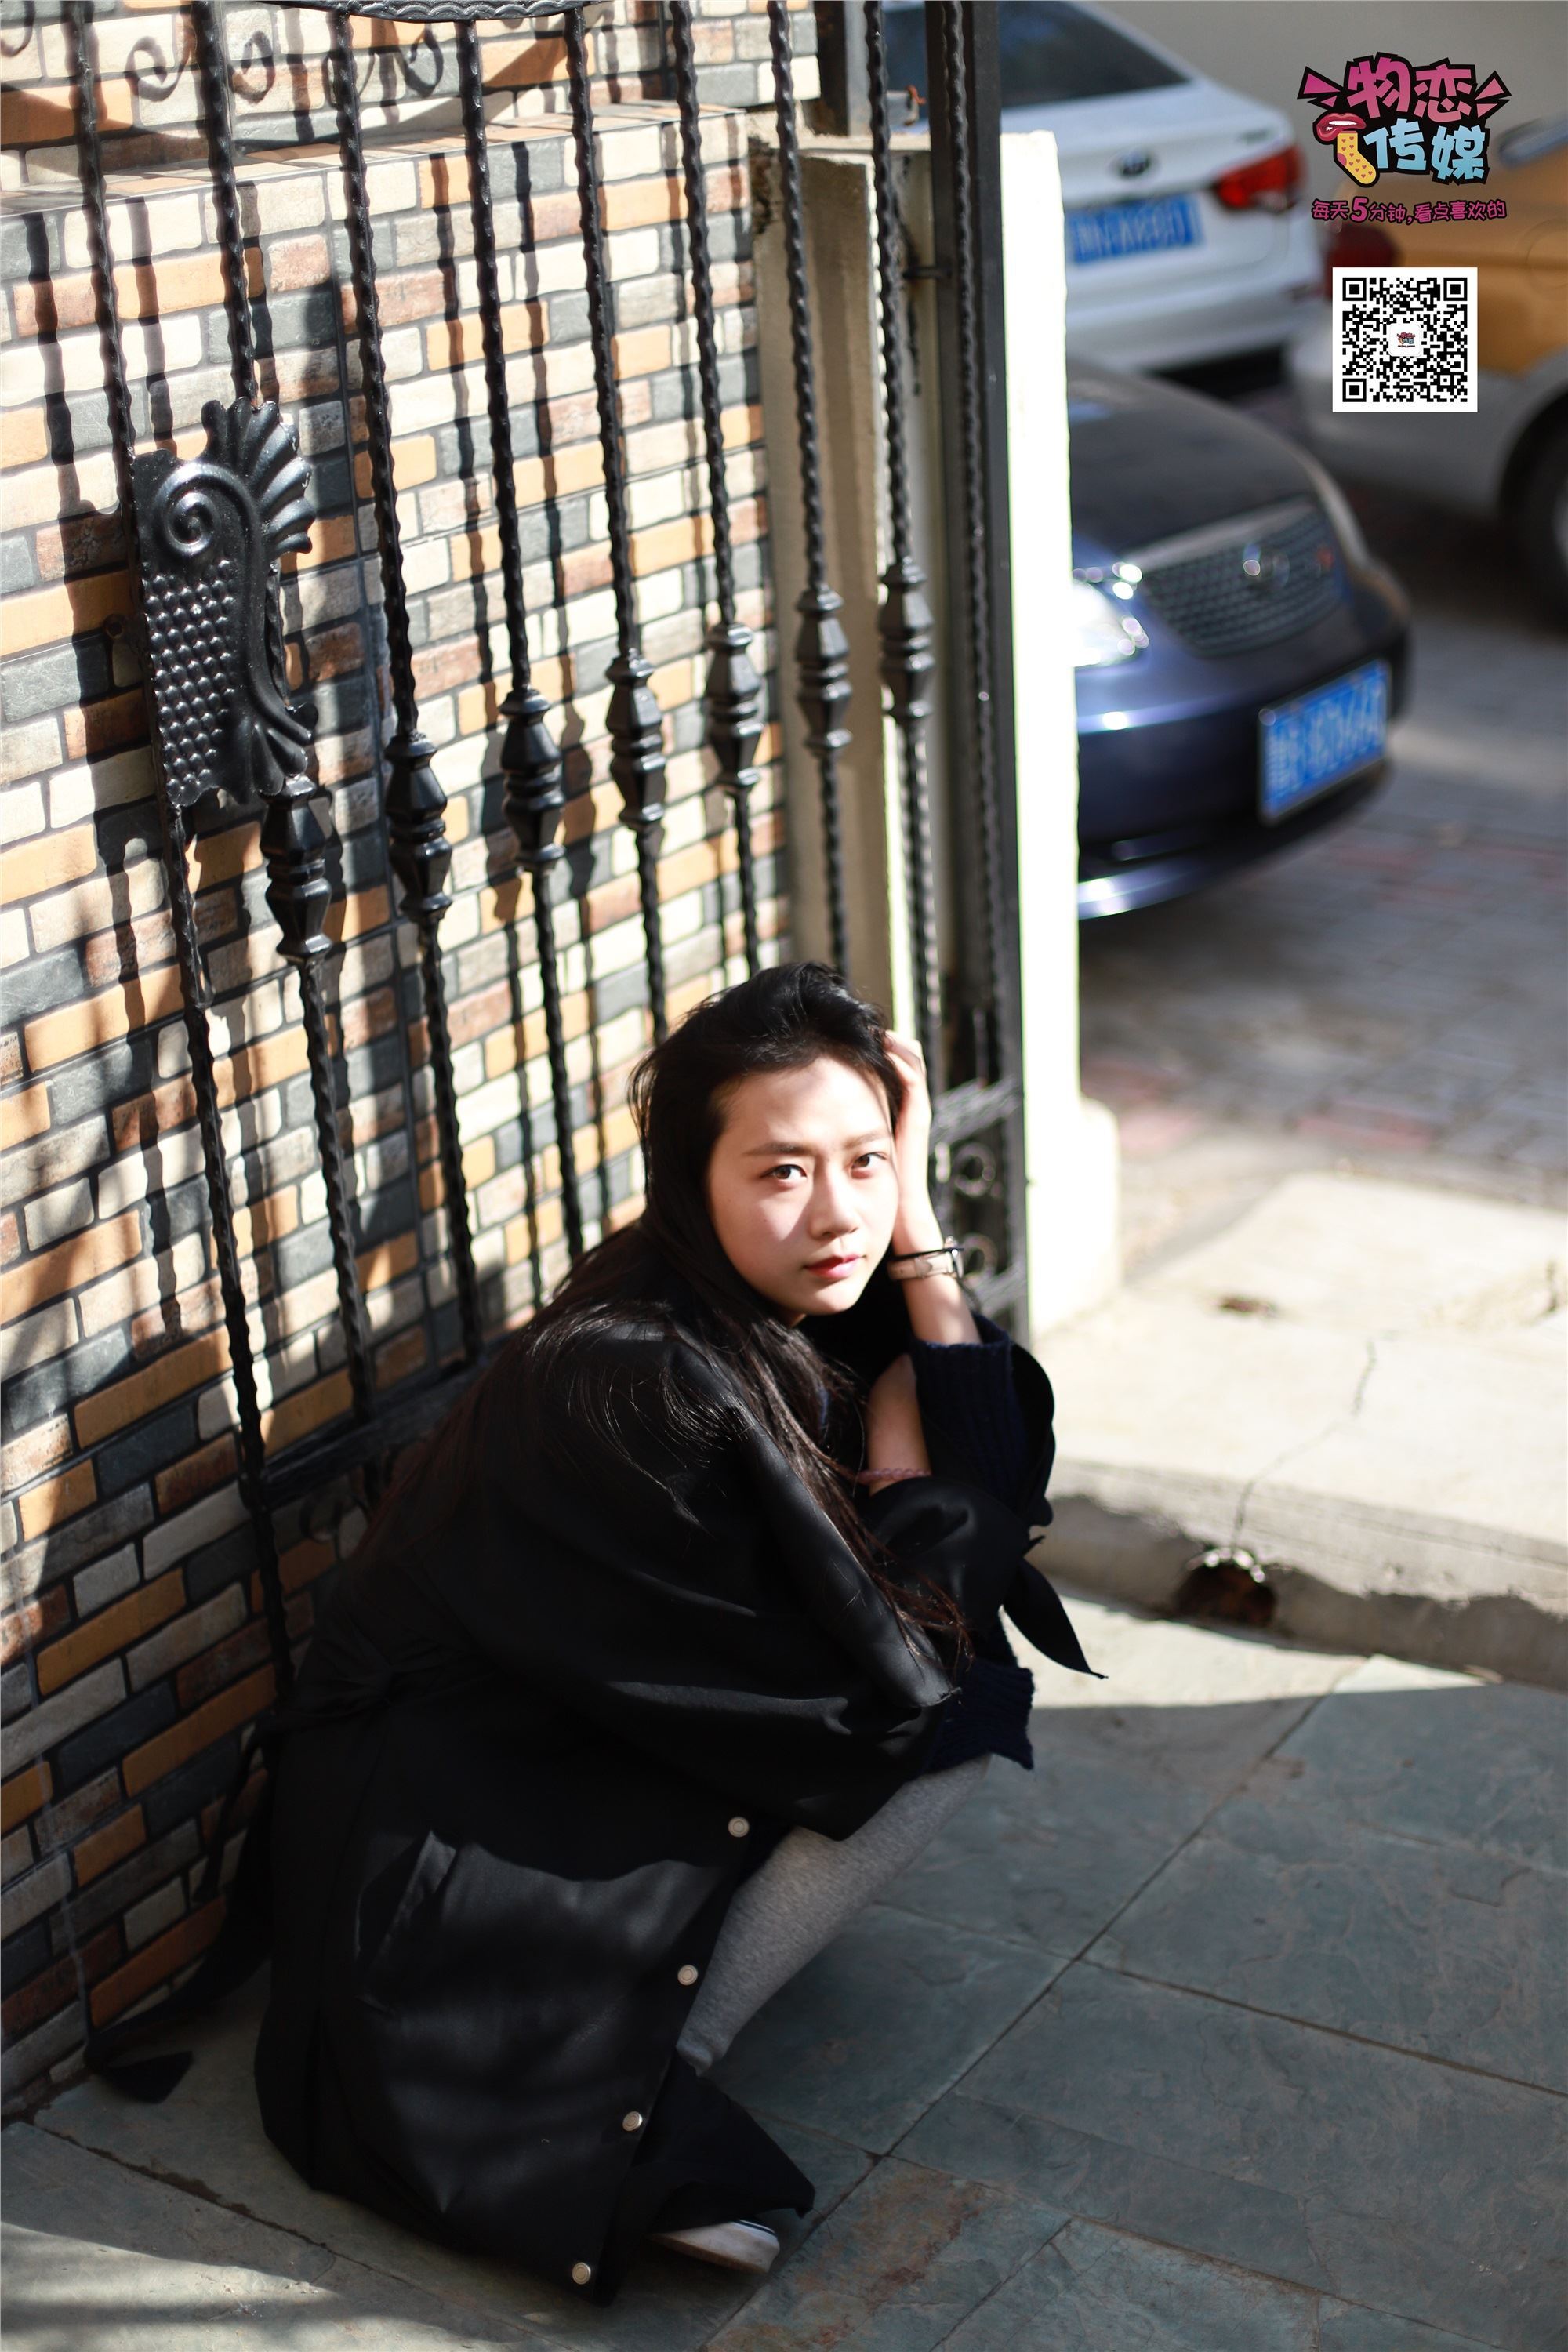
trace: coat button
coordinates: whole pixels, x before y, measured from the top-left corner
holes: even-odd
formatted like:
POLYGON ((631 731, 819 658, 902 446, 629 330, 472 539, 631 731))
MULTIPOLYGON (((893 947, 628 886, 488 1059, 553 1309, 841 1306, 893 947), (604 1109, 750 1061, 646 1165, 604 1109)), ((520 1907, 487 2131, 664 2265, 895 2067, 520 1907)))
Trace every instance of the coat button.
POLYGON ((644 2116, 640 2112, 633 2110, 628 2112, 622 2117, 622 2128, 627 2132, 638 2130, 643 2126, 644 2116))
POLYGON ((585 2262, 577 2262, 572 2268, 571 2275, 573 2282, 580 2285, 589 2283, 593 2275, 592 2266, 585 2262))
POLYGON ((737 1815, 730 1820, 728 1826, 729 1833, 736 1837, 743 1837, 749 1833, 750 1824, 746 1818, 737 1815))
POLYGON ((678 1979, 681 1984, 689 1986, 697 1982, 700 1971, 694 1964, 684 1964, 678 1971, 678 1979))

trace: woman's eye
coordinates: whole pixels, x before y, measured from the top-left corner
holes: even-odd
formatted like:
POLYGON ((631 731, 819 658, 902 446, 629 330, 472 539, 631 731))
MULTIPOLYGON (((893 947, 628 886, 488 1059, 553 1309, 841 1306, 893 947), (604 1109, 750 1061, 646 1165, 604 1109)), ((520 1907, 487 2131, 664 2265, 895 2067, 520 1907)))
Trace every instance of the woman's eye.
MULTIPOLYGON (((764 1171, 764 1181, 802 1171, 799 1163, 776 1163, 764 1171)), ((873 1150, 857 1155, 856 1166, 868 1162, 887 1161, 889 1155, 879 1150, 873 1150)))

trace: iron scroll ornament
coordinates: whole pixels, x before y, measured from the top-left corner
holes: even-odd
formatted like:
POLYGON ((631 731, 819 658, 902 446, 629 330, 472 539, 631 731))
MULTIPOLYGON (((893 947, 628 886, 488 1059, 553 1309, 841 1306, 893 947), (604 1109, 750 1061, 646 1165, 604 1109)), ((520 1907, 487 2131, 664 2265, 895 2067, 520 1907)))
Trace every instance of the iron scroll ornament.
POLYGON ((274 798, 306 764, 315 715, 312 705, 285 698, 268 614, 276 596, 274 568, 281 555, 307 548, 311 514, 303 494, 310 478, 292 427, 274 403, 237 399, 229 407, 212 400, 202 410, 208 443, 201 457, 182 462, 167 450, 150 450, 132 460, 143 603, 166 789, 174 804, 185 810, 220 788, 240 803, 274 798))
POLYGON ((515 23, 579 14, 593 0, 296 0, 296 4, 319 13, 407 24, 515 23))

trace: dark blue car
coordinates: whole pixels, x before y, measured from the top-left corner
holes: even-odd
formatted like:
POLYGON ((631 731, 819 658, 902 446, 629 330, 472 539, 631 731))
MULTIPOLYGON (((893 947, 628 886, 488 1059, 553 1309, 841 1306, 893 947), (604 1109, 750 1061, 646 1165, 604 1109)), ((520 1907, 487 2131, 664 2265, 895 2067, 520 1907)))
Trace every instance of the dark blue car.
POLYGON ((1384 773, 1386 730, 1405 699, 1408 605, 1393 576, 1371 557, 1343 496, 1315 461, 1262 425, 1216 402, 1163 383, 1074 365, 1068 373, 1079 778, 1079 919, 1107 916, 1184 894, 1351 814, 1384 773))

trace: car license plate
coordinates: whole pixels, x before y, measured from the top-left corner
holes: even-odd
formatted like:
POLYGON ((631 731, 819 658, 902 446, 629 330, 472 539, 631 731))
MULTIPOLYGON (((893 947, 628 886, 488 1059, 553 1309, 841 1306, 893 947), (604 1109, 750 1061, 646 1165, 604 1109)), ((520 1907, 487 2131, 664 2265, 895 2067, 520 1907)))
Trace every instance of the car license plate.
POLYGON ((1188 195, 1179 194, 1093 208, 1069 210, 1067 215, 1069 261, 1079 266, 1201 244, 1202 229, 1196 205, 1188 195))
POLYGON ((1385 750, 1388 709, 1389 667, 1377 660, 1292 701, 1260 711, 1259 814, 1264 823, 1277 823, 1305 803, 1379 759, 1385 750))

